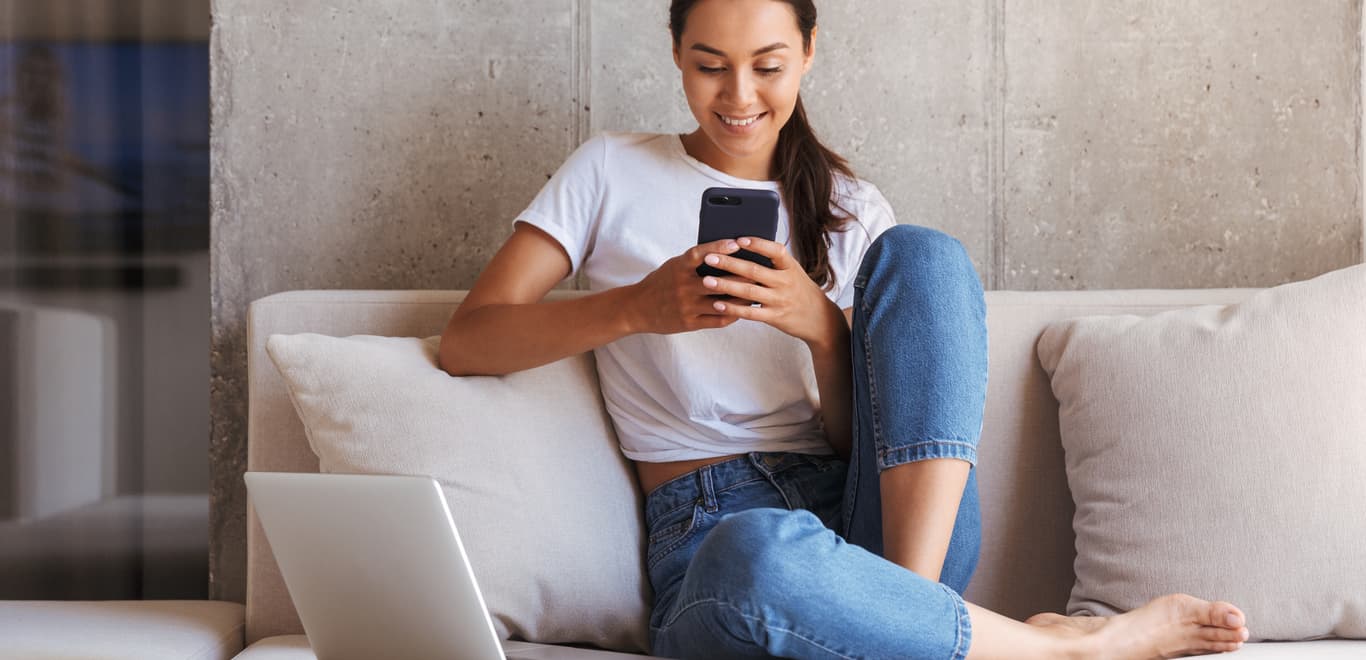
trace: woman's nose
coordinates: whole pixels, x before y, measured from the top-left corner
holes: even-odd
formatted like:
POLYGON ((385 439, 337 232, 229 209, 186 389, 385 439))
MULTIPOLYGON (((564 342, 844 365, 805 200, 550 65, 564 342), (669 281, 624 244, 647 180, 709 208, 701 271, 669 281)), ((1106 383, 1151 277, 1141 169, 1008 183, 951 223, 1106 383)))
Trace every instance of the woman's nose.
POLYGON ((755 86, 751 76, 745 71, 737 70, 730 78, 727 90, 734 105, 741 109, 748 107, 755 99, 755 86))

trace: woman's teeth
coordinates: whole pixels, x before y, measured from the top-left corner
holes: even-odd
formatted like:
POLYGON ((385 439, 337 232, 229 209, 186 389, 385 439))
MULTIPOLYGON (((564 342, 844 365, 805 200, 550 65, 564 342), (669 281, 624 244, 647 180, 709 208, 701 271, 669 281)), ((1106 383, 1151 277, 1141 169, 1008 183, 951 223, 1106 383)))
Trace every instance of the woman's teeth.
POLYGON ((718 115, 724 123, 734 126, 747 126, 758 120, 764 113, 742 120, 733 119, 724 115, 718 115))

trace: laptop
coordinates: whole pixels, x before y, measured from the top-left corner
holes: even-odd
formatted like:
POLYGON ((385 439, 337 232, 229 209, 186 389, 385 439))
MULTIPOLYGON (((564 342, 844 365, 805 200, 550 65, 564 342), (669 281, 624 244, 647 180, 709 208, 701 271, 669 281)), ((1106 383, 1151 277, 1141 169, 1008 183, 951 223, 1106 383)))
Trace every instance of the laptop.
POLYGON ((248 491, 313 651, 319 660, 398 658, 456 660, 594 660, 641 657, 565 646, 549 646, 499 639, 439 484, 429 477, 247 472, 245 478, 248 491))

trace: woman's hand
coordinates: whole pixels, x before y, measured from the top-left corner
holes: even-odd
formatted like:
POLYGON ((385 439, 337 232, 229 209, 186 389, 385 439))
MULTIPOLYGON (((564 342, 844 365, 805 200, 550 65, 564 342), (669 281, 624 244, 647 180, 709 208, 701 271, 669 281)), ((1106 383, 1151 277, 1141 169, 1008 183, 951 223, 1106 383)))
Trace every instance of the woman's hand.
POLYGON ((737 240, 741 247, 769 258, 773 263, 772 269, 713 250, 707 252, 704 262, 738 277, 705 277, 702 282, 706 290, 728 294, 742 300, 712 300, 713 310, 730 318, 745 318, 766 323, 813 346, 826 346, 833 343, 832 323, 837 320, 841 329, 845 324, 843 314, 789 253, 784 245, 757 237, 744 237, 737 240), (761 307, 751 307, 745 301, 756 301, 761 307))
POLYGON ((718 294, 703 286, 703 280, 696 271, 707 254, 730 254, 740 249, 735 241, 727 239, 698 245, 667 261, 630 288, 634 294, 629 303, 628 316, 632 332, 668 334, 704 329, 726 327, 741 317, 726 314, 712 306, 712 302, 725 299, 712 297, 718 294))

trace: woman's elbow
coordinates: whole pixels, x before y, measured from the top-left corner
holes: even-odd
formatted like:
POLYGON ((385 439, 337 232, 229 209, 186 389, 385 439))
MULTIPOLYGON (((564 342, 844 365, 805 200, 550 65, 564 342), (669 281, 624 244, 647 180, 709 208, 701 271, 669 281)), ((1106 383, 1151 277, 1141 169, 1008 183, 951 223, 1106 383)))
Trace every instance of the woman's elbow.
POLYGON ((462 376, 467 375, 465 366, 461 364, 458 348, 460 344, 452 329, 448 327, 442 334, 440 338, 437 355, 437 366, 451 376, 462 376))

